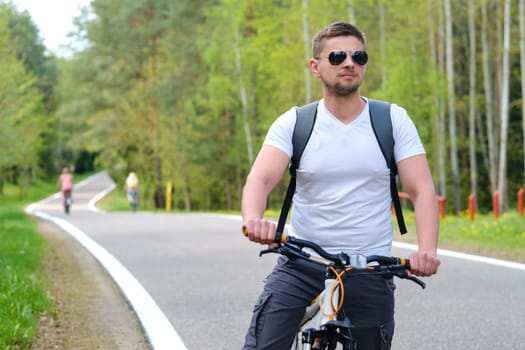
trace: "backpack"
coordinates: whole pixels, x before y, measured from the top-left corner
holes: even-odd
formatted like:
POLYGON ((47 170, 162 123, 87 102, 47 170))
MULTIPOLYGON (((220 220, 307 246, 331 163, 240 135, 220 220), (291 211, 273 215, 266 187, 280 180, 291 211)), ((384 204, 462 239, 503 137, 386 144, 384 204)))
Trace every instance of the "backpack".
MULTIPOLYGON (((397 186, 396 177, 398 173, 394 155, 394 143, 391 119, 390 116, 390 104, 386 102, 369 99, 369 105, 370 117, 373 130, 383 155, 390 171, 390 190, 396 216, 401 234, 405 234, 407 231, 402 212, 397 186)), ((290 173, 290 180, 280 215, 277 228, 277 238, 282 236, 296 186, 296 174, 302 154, 311 135, 316 120, 318 101, 299 107, 296 111, 297 117, 292 138, 293 152, 289 169, 290 173)))

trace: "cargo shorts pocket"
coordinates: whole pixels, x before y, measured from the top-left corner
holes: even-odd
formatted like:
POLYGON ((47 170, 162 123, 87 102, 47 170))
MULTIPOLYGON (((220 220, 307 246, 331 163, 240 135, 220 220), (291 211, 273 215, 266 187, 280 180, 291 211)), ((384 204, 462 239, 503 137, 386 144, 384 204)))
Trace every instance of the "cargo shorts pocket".
POLYGON ((264 310, 271 296, 271 292, 265 290, 261 294, 254 307, 252 318, 245 340, 245 348, 256 348, 257 344, 257 340, 260 335, 261 330, 264 323, 264 310))
POLYGON ((381 350, 387 350, 391 348, 391 346, 393 338, 395 325, 395 321, 393 319, 392 321, 382 324, 379 327, 379 331, 381 338, 381 350))

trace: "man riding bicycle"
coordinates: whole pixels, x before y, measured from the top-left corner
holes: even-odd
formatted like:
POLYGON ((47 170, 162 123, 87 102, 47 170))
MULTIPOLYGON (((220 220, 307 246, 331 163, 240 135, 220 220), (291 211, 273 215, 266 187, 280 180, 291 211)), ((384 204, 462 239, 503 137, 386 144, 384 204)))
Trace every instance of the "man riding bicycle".
MULTIPOLYGON (((288 235, 312 241, 331 253, 345 252, 349 254, 374 255, 391 255, 393 228, 391 209, 390 172, 370 124, 368 99, 360 95, 359 89, 364 77, 368 56, 365 50, 365 38, 358 28, 350 24, 340 22, 324 27, 313 39, 313 57, 309 62, 310 71, 322 82, 323 99, 319 101, 316 122, 297 171, 297 185, 288 235)), ((289 350, 305 308, 324 287, 324 268, 313 262, 280 257, 278 263, 266 280, 264 289, 256 304, 243 349, 289 350)), ((418 250, 410 255, 411 271, 415 276, 432 276, 440 263, 437 254, 438 228, 438 210, 434 187, 423 146, 413 123, 404 109, 392 103, 391 114, 395 144, 394 151, 400 178, 414 205, 418 250)), ((275 223, 263 217, 268 195, 281 178, 290 161, 293 150, 291 141, 296 118, 295 106, 275 120, 251 169, 244 188, 242 202, 243 225, 250 240, 262 244, 273 244, 276 233, 275 223)), ((348 286, 343 309, 353 325, 352 334, 359 349, 390 349, 394 330, 394 286, 393 280, 371 274, 350 277, 344 281, 348 286)))

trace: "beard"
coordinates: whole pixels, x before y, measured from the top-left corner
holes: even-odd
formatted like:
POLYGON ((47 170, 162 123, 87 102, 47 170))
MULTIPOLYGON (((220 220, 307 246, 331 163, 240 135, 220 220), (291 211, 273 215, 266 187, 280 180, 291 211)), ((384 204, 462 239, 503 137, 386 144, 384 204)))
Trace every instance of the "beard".
POLYGON ((344 97, 355 94, 359 90, 360 86, 361 85, 357 82, 353 82, 350 84, 342 84, 338 82, 334 84, 330 84, 325 81, 324 80, 324 84, 328 91, 335 96, 342 97, 344 97))

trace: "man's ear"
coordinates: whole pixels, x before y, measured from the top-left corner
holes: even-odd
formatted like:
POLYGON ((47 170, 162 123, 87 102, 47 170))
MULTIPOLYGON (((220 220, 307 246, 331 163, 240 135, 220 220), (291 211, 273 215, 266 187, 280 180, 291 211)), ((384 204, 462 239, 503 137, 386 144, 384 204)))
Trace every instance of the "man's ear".
POLYGON ((309 66, 310 70, 314 76, 319 77, 320 75, 318 67, 319 60, 312 58, 309 62, 309 66))

